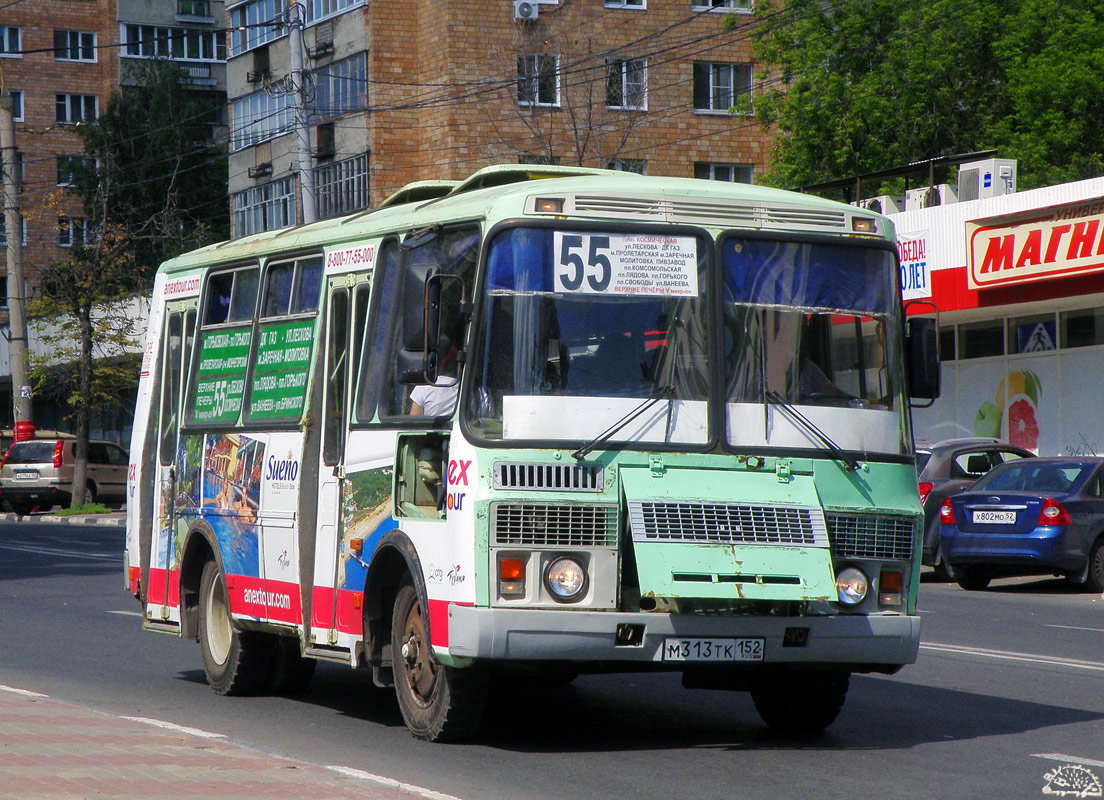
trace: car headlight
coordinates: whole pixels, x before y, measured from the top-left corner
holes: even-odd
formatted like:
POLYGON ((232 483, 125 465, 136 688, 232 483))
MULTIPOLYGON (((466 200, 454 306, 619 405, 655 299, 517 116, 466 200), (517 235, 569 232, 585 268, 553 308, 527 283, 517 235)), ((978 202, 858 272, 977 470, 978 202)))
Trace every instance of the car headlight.
POLYGON ((547 589, 554 599, 560 602, 572 602, 579 599, 586 591, 586 571, 576 558, 568 556, 562 556, 551 561, 545 571, 544 582, 547 589))
POLYGON ((863 572, 853 567, 847 567, 839 572, 836 579, 836 587, 839 600, 842 604, 851 606, 859 604, 866 596, 869 588, 869 581, 863 572))

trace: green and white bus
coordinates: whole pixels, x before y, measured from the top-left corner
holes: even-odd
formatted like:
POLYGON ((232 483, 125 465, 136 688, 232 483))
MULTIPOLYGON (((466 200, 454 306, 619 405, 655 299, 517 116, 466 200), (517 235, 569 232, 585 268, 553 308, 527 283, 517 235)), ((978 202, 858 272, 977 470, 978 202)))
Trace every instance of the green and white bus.
POLYGON ((684 686, 749 691, 765 723, 783 730, 820 730, 837 717, 853 672, 892 673, 917 658, 920 519, 908 403, 939 393, 934 327, 903 316, 892 224, 882 216, 822 199, 746 185, 569 168, 501 166, 483 169, 464 181, 414 183, 372 211, 213 245, 164 263, 156 276, 131 449, 126 550, 127 586, 141 604, 144 628, 198 640, 210 686, 224 694, 301 691, 319 658, 370 670, 377 686, 394 685, 407 727, 420 739, 456 741, 476 731, 489 685, 508 670, 563 682, 586 672, 680 671, 684 686))

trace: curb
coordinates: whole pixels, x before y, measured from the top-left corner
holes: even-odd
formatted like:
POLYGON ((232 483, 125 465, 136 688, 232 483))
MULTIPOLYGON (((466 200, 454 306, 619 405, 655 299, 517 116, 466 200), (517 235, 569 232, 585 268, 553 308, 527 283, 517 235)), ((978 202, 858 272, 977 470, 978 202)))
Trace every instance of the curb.
POLYGON ((60 516, 55 514, 21 515, 11 512, 0 513, 0 522, 28 523, 39 524, 63 524, 94 525, 118 527, 125 526, 125 514, 117 513, 86 515, 78 515, 60 516))

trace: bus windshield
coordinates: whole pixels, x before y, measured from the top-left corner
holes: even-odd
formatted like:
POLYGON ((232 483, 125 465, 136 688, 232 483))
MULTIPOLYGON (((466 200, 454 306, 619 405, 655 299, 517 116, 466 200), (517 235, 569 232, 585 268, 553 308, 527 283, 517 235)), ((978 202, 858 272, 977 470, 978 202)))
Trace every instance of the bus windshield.
POLYGON ((475 433, 487 438, 576 441, 594 438, 652 398, 658 400, 652 407, 618 431, 611 439, 682 445, 707 443, 708 342, 706 262, 712 243, 692 235, 666 236, 560 231, 544 228, 514 228, 500 232, 490 243, 479 326, 470 357, 473 378, 469 395, 469 419, 475 433), (633 268, 662 263, 669 277, 662 280, 633 268))
POLYGON ((789 406, 837 439, 844 449, 893 453, 905 452, 903 417, 903 363, 896 336, 885 334, 900 325, 900 304, 894 284, 895 264, 891 250, 858 245, 796 242, 734 236, 723 239, 720 246, 724 293, 722 330, 727 404, 727 439, 734 446, 809 446, 808 436, 791 423, 794 415, 772 416, 770 406, 789 406))

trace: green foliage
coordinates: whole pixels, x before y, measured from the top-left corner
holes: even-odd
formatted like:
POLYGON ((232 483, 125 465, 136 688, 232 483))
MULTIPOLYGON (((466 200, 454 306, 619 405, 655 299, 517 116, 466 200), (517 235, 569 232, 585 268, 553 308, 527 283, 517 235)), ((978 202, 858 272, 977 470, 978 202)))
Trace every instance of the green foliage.
POLYGON ((111 510, 101 503, 92 503, 68 508, 69 509, 60 509, 54 514, 57 516, 70 516, 80 514, 96 514, 107 513, 111 510))
POLYGON ((906 165, 914 161, 993 148, 1020 161, 1020 188, 1025 188, 1100 174, 1104 147, 1104 97, 1092 82, 1104 66, 1104 26, 1099 25, 1099 4, 1078 0, 982 0, 969 4, 940 0, 871 0, 834 4, 787 0, 779 11, 764 4, 756 10, 761 23, 752 39, 766 89, 754 102, 760 122, 776 127, 776 142, 764 183, 795 187, 906 165))
POLYGON ((134 82, 112 95, 99 119, 77 128, 87 157, 75 172, 75 190, 84 198, 87 218, 100 226, 107 224, 123 229, 129 238, 135 266, 148 280, 161 261, 196 247, 229 237, 229 222, 224 149, 211 139, 216 110, 188 92, 183 71, 170 61, 152 60, 127 64, 127 79, 134 82), (113 188, 104 196, 104 183, 113 188))

